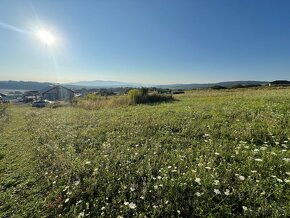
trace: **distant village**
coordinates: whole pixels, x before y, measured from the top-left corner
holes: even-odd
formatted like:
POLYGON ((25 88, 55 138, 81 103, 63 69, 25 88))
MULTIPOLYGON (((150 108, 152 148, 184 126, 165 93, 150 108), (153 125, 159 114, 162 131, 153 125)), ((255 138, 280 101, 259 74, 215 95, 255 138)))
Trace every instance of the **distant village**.
MULTIPOLYGON (((135 88, 129 87, 103 88, 92 88, 70 89, 61 85, 51 85, 42 90, 20 91, 14 91, 12 90, 5 94, 0 92, 0 103, 7 103, 11 102, 16 103, 32 103, 36 101, 43 100, 54 102, 57 101, 63 101, 72 102, 73 99, 82 97, 88 94, 94 94, 102 96, 121 95, 127 94, 130 90, 135 88)), ((290 86, 290 81, 282 80, 277 80, 264 85, 258 84, 247 85, 239 84, 230 87, 226 87, 218 85, 212 86, 207 89, 222 89, 247 88, 263 86, 290 86)), ((183 94, 185 90, 183 89, 178 89, 158 88, 152 87, 148 89, 151 92, 156 92, 160 94, 183 94)))
MULTIPOLYGON (((31 103, 38 100, 57 101, 64 101, 71 102, 75 98, 79 98, 84 96, 88 94, 94 94, 102 96, 121 95, 127 94, 133 88, 129 87, 107 88, 85 88, 72 90, 61 85, 55 85, 53 86, 48 86, 47 88, 40 90, 34 90, 21 92, 19 91, 12 91, 6 94, 0 92, 0 101, 3 103, 9 102, 20 103, 31 103)), ((185 92, 179 89, 180 90, 175 90, 155 88, 150 88, 150 91, 155 91, 162 94, 180 94, 185 92)))

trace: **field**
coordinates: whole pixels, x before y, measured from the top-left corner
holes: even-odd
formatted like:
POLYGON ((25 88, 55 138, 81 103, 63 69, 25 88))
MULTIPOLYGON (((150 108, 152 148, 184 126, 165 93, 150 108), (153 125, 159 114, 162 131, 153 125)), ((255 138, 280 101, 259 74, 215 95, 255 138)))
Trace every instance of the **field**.
POLYGON ((191 91, 181 95, 176 95, 173 102, 157 104, 145 104, 88 110, 77 107, 67 107, 38 109, 25 106, 9 106, 5 121, 1 123, 4 128, 0 134, 0 217, 127 217, 288 217, 290 212, 290 89, 252 89, 191 91))

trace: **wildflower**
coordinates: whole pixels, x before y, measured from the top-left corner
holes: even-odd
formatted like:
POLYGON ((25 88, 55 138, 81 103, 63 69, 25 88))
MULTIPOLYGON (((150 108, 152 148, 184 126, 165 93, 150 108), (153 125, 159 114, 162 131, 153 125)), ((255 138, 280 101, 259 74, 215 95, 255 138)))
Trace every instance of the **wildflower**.
POLYGON ((278 182, 283 182, 283 180, 278 178, 277 179, 278 182))
POLYGON ((258 159, 253 159, 258 162, 262 162, 262 159, 256 158, 258 159))
POLYGON ((63 190, 63 192, 66 192, 68 190, 69 186, 66 186, 63 190))
POLYGON ((69 202, 70 199, 68 197, 65 201, 65 203, 69 202))
POLYGON ((172 167, 173 166, 168 166, 168 169, 171 169, 172 167))
POLYGON ((243 210, 246 211, 249 209, 245 206, 242 206, 243 210))
POLYGON ((220 189, 214 189, 214 193, 218 195, 219 194, 220 194, 222 193, 218 190, 220 189))
POLYGON ((200 178, 196 178, 195 181, 197 183, 200 185, 201 185, 201 179, 200 178))
POLYGON ((199 197, 202 195, 200 192, 196 192, 195 194, 198 198, 199 197))
POLYGON ((229 195, 230 195, 229 189, 225 189, 227 190, 223 193, 228 196, 229 195))
POLYGON ((265 191, 264 190, 261 194, 261 195, 265 195, 265 191))
POLYGON ((85 213, 84 212, 80 212, 78 216, 78 218, 81 218, 85 216, 85 213))
POLYGON ((131 209, 135 209, 136 207, 136 203, 135 205, 132 201, 129 205, 130 210, 131 209))
POLYGON ((245 180, 245 177, 241 175, 240 174, 239 178, 241 181, 245 180))
POLYGON ((177 213, 180 214, 181 213, 180 210, 177 210, 177 213))
POLYGON ((135 191, 135 188, 134 187, 130 187, 130 191, 133 192, 135 191))
POLYGON ((129 202, 124 202, 124 206, 125 204, 126 206, 129 205, 129 202))
POLYGON ((287 175, 290 175, 290 172, 286 172, 287 175))
POLYGON ((221 154, 217 152, 215 152, 215 156, 216 154, 217 156, 221 154))
POLYGON ((218 185, 219 184, 219 180, 214 180, 214 185, 218 185))
POLYGON ((78 186, 80 183, 80 181, 75 181, 74 184, 76 186, 78 186))
POLYGON ((80 200, 76 202, 76 205, 80 204, 82 201, 83 200, 80 200))
POLYGON ((156 186, 155 184, 154 189, 157 190, 158 188, 157 184, 156 186))
POLYGON ((146 198, 143 196, 141 196, 140 199, 144 200, 146 198))
POLYGON ((105 207, 102 207, 101 210, 105 210, 105 207))
POLYGON ((205 168, 210 170, 211 168, 207 166, 205 168))
POLYGON ((159 176, 156 178, 160 180, 160 179, 163 177, 159 176))
POLYGON ((257 173, 258 172, 254 170, 250 171, 253 173, 257 173))
POLYGON ((282 160, 287 161, 285 162, 290 162, 290 158, 283 158, 282 160))
POLYGON ((87 165, 91 164, 91 161, 86 161, 85 164, 87 165))

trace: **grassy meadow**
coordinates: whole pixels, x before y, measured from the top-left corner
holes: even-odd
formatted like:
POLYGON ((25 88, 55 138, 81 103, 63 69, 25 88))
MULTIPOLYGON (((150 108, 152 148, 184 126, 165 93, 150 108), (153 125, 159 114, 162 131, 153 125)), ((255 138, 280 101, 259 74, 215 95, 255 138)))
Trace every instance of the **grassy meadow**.
POLYGON ((174 96, 175 100, 167 103, 151 104, 126 105, 115 107, 101 107, 91 110, 80 107, 38 108, 10 105, 5 116, 6 121, 1 123, 0 156, 0 217, 160 217, 288 217, 290 212, 290 89, 276 89, 264 88, 260 89, 213 90, 191 91, 174 96))

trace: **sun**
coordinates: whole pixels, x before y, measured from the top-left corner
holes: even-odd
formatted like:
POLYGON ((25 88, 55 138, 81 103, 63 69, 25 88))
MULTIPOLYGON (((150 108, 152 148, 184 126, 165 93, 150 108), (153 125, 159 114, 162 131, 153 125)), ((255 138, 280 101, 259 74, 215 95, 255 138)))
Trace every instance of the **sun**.
POLYGON ((45 30, 42 30, 38 31, 37 35, 40 40, 45 44, 47 45, 51 45, 54 44, 55 40, 55 38, 49 31, 45 30))

